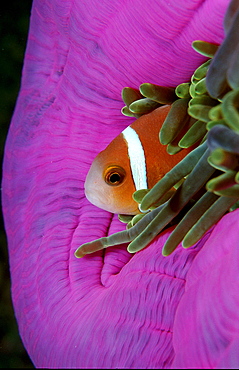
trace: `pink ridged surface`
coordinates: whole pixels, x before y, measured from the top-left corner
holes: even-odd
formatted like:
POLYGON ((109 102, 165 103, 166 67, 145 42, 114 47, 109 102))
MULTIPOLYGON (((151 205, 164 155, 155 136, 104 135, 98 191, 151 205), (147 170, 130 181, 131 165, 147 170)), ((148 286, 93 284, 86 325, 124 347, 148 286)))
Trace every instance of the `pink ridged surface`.
POLYGON ((174 324, 174 334, 173 343, 175 350, 176 356, 173 364, 175 368, 238 368, 239 362, 239 312, 237 308, 239 304, 239 295, 238 291, 239 275, 239 251, 237 247, 239 238, 238 217, 238 211, 226 215, 215 227, 204 246, 195 258, 187 276, 185 288, 185 292, 179 304, 174 324), (187 321, 183 321, 183 316, 187 321))
POLYGON ((222 22, 229 0, 175 0, 170 2, 162 0, 101 0, 34 0, 27 48, 25 58, 21 88, 6 145, 3 175, 3 208, 9 247, 12 282, 12 295, 20 333, 24 344, 36 367, 65 368, 107 368, 234 367, 239 365, 238 352, 238 258, 239 224, 237 211, 226 216, 194 247, 184 251, 180 246, 174 254, 166 258, 161 255, 162 246, 170 230, 163 233, 146 249, 134 255, 128 254, 124 245, 91 255, 79 260, 74 257, 74 252, 80 244, 125 228, 116 217, 91 205, 84 196, 84 181, 93 158, 123 129, 133 121, 119 113, 122 106, 121 89, 126 86, 137 87, 144 81, 172 87, 188 80, 192 72, 205 59, 190 48, 191 41, 198 39, 219 43, 223 38, 222 22))

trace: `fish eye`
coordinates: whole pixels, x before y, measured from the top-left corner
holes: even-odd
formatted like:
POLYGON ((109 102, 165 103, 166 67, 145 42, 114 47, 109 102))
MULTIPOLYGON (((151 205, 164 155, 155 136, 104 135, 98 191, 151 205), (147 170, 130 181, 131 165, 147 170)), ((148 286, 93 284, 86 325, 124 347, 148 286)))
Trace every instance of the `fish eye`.
POLYGON ((118 167, 111 167, 107 168, 104 175, 104 179, 107 184, 111 186, 116 186, 121 184, 124 180, 125 176, 125 172, 123 169, 123 168, 116 166, 118 167))

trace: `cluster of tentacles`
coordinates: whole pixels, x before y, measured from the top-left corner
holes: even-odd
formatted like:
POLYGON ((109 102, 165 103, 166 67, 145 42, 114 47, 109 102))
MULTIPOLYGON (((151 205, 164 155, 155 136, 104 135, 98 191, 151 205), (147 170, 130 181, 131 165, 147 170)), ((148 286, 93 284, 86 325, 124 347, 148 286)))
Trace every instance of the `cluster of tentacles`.
POLYGON ((137 252, 145 247, 165 228, 173 223, 177 225, 166 242, 163 249, 163 255, 168 256, 181 241, 184 248, 194 245, 226 212, 236 209, 239 198, 239 51, 239 35, 237 27, 239 20, 239 8, 238 1, 232 1, 229 7, 224 20, 225 38, 221 46, 201 41, 195 41, 192 46, 197 51, 210 59, 194 71, 190 82, 180 84, 176 89, 154 85, 147 83, 142 84, 138 90, 127 87, 122 91, 122 97, 126 105, 122 110, 123 115, 138 117, 151 111, 164 104, 172 104, 171 109, 162 127, 159 137, 162 144, 167 145, 167 151, 172 155, 185 148, 198 144, 188 155, 169 172, 150 190, 141 190, 134 193, 134 199, 141 204, 141 210, 150 212, 132 217, 119 215, 120 220, 128 223, 127 230, 84 244, 76 251, 76 256, 81 258, 85 255, 107 247, 124 243, 129 243, 127 250, 131 253, 137 252), (165 202, 163 197, 173 186, 177 189, 173 196, 165 202))

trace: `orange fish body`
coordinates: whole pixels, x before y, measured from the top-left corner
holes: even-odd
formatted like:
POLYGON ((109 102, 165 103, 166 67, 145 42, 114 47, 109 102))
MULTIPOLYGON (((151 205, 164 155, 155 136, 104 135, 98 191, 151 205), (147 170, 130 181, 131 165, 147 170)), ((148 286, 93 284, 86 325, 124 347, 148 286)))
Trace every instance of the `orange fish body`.
POLYGON ((134 215, 140 213, 137 202, 133 201, 132 194, 137 190, 151 188, 171 169, 188 154, 189 150, 184 150, 174 155, 167 154, 166 146, 161 144, 159 140, 159 131, 170 109, 170 105, 164 105, 150 113, 142 116, 138 119, 121 133, 101 152, 97 156, 94 160, 86 178, 85 187, 85 193, 88 200, 93 204, 103 209, 113 213, 134 215))

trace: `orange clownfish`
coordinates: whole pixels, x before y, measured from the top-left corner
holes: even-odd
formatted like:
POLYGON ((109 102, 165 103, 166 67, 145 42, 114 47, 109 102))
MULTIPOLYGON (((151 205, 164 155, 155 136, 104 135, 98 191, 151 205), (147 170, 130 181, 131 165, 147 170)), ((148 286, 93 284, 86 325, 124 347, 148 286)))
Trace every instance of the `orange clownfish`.
POLYGON ((132 198, 132 194, 137 190, 144 189, 150 189, 170 170, 181 160, 188 154, 188 150, 184 150, 174 155, 167 154, 166 146, 161 144, 159 140, 159 131, 170 109, 170 105, 164 105, 147 114, 143 115, 121 133, 101 152, 95 158, 87 175, 85 183, 85 193, 88 200, 93 204, 112 213, 134 215, 140 213, 139 206, 137 202, 132 198))

